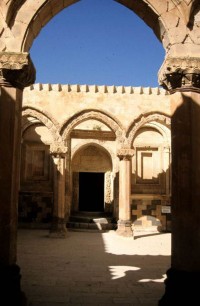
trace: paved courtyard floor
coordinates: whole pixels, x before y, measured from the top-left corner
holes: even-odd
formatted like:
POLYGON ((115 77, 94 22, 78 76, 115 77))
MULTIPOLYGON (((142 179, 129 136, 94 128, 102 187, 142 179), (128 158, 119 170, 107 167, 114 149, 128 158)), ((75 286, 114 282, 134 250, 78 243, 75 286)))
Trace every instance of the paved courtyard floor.
POLYGON ((164 293, 164 282, 166 270, 170 267, 171 245, 171 234, 152 231, 136 232, 134 238, 126 238, 118 236, 115 231, 102 232, 92 232, 68 231, 68 238, 50 238, 48 230, 24 229, 18 229, 18 258, 17 262, 21 269, 22 278, 21 281, 21 286, 27 297, 31 306, 55 306, 80 305, 108 306, 112 305, 121 306, 154 306, 158 305, 158 301, 164 293))

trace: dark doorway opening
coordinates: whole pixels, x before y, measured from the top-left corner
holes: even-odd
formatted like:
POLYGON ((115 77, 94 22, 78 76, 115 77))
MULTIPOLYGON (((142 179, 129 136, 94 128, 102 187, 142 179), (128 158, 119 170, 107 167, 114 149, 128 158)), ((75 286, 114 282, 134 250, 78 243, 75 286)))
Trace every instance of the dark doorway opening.
POLYGON ((104 173, 79 172, 79 211, 98 212, 104 212, 104 173))

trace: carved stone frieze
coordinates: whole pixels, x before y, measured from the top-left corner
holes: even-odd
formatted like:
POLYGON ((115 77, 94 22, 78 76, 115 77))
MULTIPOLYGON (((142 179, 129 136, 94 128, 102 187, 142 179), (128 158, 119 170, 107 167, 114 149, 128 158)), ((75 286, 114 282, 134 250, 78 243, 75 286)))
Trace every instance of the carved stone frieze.
POLYGON ((16 87, 22 89, 27 86, 29 86, 35 82, 35 77, 36 73, 35 68, 32 62, 28 53, 24 53, 4 52, 0 52, 0 86, 9 86, 16 87))
POLYGON ((178 91, 193 91, 200 92, 200 58, 188 57, 167 57, 164 62, 159 72, 159 82, 161 86, 166 89, 171 93, 178 91))
POLYGON ((111 118, 107 115, 103 113, 94 111, 86 111, 86 112, 82 114, 78 114, 77 117, 73 118, 74 119, 70 121, 72 122, 65 122, 60 132, 62 135, 63 140, 67 139, 74 128, 76 126, 85 120, 94 119, 99 121, 105 124, 115 133, 121 129, 116 121, 111 118))
POLYGON ((130 160, 134 154, 134 149, 126 148, 122 148, 117 151, 117 155, 120 160, 130 160))
POLYGON ((112 202, 111 197, 111 172, 109 171, 105 173, 105 202, 110 204, 112 202))

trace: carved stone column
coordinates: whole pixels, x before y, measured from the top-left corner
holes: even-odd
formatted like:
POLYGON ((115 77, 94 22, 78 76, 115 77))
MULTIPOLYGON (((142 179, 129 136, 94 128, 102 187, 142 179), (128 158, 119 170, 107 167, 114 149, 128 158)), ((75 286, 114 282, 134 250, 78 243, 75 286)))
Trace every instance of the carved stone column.
POLYGON ((160 83, 171 92, 171 108, 172 112, 171 125, 172 151, 172 243, 171 266, 167 273, 167 277, 165 283, 165 294, 159 302, 159 306, 172 305, 195 305, 197 300, 199 300, 199 292, 197 288, 197 284, 200 278, 200 58, 167 58, 164 64, 160 71, 160 83))
POLYGON ((55 145, 50 148, 52 157, 53 158, 54 172, 54 196, 53 215, 52 226, 51 224, 50 235, 52 237, 66 237, 67 231, 66 227, 65 210, 65 157, 67 150, 68 149, 61 144, 56 144, 58 145, 55 145))
POLYGON ((170 148, 169 146, 165 146, 163 149, 163 170, 165 173, 165 181, 166 195, 169 196, 170 196, 171 191, 170 190, 170 175, 171 169, 170 169, 171 167, 170 162, 171 158, 170 157, 171 155, 170 148))
POLYGON ((21 292, 20 285, 20 269, 17 263, 17 235, 18 201, 20 157, 21 129, 21 112, 23 87, 29 85, 34 82, 35 71, 28 54, 0 53, 0 250, 0 304, 11 305, 25 305, 25 295, 21 292))
POLYGON ((131 149, 122 149, 118 151, 117 155, 120 161, 119 170, 119 218, 118 223, 117 234, 127 237, 133 236, 130 207, 131 185, 131 159, 133 155, 134 151, 131 149))

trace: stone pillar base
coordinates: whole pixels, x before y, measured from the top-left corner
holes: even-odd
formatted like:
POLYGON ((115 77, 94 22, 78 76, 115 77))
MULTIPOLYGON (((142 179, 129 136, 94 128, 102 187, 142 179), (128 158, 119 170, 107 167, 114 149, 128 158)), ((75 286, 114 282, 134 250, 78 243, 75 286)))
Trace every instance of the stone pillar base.
POLYGON ((118 220, 117 224, 117 228, 116 233, 121 236, 128 237, 133 237, 134 235, 133 236, 132 222, 128 220, 118 220))
POLYGON ((64 220, 63 219, 55 218, 54 219, 52 222, 51 229, 50 227, 49 237, 54 238, 66 238, 68 232, 67 231, 66 224, 64 220))
POLYGON ((200 278, 200 271, 198 272, 192 272, 182 271, 171 268, 167 271, 167 277, 165 281, 165 293, 158 303, 159 306, 183 305, 198 305, 199 303, 199 293, 198 286, 200 278))
POLYGON ((26 297, 25 294, 21 291, 20 284, 21 275, 20 274, 20 267, 15 264, 8 266, 0 265, 0 293, 1 291, 0 298, 0 305, 19 306, 28 306, 28 302, 26 297))

